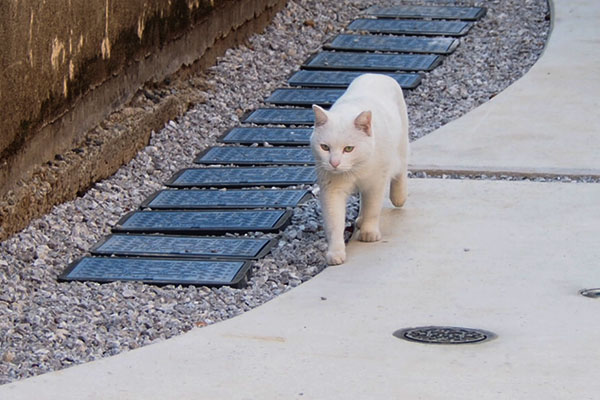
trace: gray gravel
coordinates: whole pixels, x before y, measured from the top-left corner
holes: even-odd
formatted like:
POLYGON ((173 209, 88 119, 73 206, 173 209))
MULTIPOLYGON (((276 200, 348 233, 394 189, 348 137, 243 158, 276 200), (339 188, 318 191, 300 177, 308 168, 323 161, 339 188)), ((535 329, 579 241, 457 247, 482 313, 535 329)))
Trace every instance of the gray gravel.
MULTIPOLYGON (((98 183, 80 198, 56 207, 50 213, 0 245, 0 384, 112 355, 174 336, 186 331, 232 317, 259 305, 311 278, 325 268, 323 252, 325 248, 319 208, 314 200, 296 209, 293 224, 286 229, 273 253, 255 264, 250 285, 244 289, 193 287, 156 287, 133 283, 57 283, 56 278, 70 262, 84 255, 91 246, 104 236, 123 214, 135 208, 177 170, 190 166, 194 156, 227 129, 238 124, 238 118, 245 112, 256 108, 274 88, 284 86, 286 78, 312 53, 370 4, 393 4, 385 0, 292 0, 263 34, 254 36, 243 46, 228 51, 215 67, 204 74, 206 102, 197 105, 177 121, 172 121, 153 136, 150 143, 138 156, 109 179, 98 183)), ((427 75, 420 87, 407 94, 413 139, 424 135, 488 100, 527 71, 541 53, 549 28, 547 0, 491 0, 474 2, 488 7, 488 15, 462 40, 458 50, 433 72, 427 75)), ((356 214, 356 200, 349 205, 349 224, 356 214)))

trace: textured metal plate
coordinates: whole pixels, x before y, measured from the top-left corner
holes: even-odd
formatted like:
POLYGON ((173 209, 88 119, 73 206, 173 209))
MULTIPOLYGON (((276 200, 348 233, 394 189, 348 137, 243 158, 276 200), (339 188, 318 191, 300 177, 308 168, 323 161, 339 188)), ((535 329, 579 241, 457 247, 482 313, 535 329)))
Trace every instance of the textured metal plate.
POLYGON ((427 37, 405 36, 373 35, 362 35, 340 34, 323 47, 327 49, 353 51, 369 51, 392 52, 427 53, 444 54, 448 54, 453 52, 459 44, 459 40, 454 38, 444 37, 427 37))
POLYGON ((600 298, 600 288, 595 288, 591 289, 587 289, 580 291, 580 294, 583 296, 591 298, 600 298))
POLYGON ((438 55, 424 54, 388 54, 345 52, 322 52, 316 54, 307 60, 303 67, 307 69, 333 69, 371 71, 429 71, 435 68, 441 63, 442 57, 438 55))
POLYGON ((226 164, 249 165, 264 165, 275 164, 302 165, 314 163, 314 158, 310 148, 302 147, 213 147, 200 154, 194 162, 200 164, 226 164))
POLYGON ((349 24, 348 29, 355 31, 365 31, 373 33, 411 34, 420 35, 435 35, 462 36, 466 34, 472 26, 472 23, 463 21, 447 21, 409 20, 381 19, 358 19, 353 21, 349 24))
MULTIPOLYGON (((360 71, 343 71, 311 70, 300 70, 293 75, 287 82, 293 86, 316 87, 325 87, 346 88, 356 78, 364 73, 360 71)), ((393 78, 398 82, 403 89, 412 89, 418 86, 422 79, 422 75, 418 73, 394 73, 384 72, 384 74, 393 78)))
POLYGON ((365 11, 364 14, 384 18, 420 18, 443 19, 454 19, 475 21, 483 17, 486 13, 486 8, 480 7, 443 6, 442 6, 394 6, 390 7, 376 6, 372 6, 365 11))
POLYGON ((146 233, 200 234, 244 233, 252 231, 277 232, 289 222, 291 211, 277 210, 260 210, 256 211, 138 211, 129 213, 120 220, 113 230, 117 232, 146 233))
POLYGON ((119 234, 114 234, 107 237, 91 249, 91 254, 103 256, 136 256, 202 258, 217 259, 221 258, 232 259, 258 259, 267 254, 275 243, 275 240, 252 238, 230 238, 208 237, 151 235, 119 234))
POLYGON ((333 104, 344 92, 344 89, 335 89, 331 88, 323 89, 296 89, 282 88, 280 89, 276 89, 266 100, 267 103, 278 105, 309 105, 316 104, 326 106, 333 104))
POLYGON ((242 122, 260 124, 271 124, 278 125, 276 124, 291 125, 312 125, 314 121, 314 115, 312 109, 275 108, 260 108, 242 117, 242 122))
POLYGON ((250 268, 250 263, 242 261, 169 259, 145 258, 84 257, 69 266, 58 279, 62 281, 88 281, 101 282, 124 281, 140 281, 145 283, 158 284, 191 285, 226 285, 243 286, 246 282, 248 272, 250 268))
POLYGON ((311 196, 307 190, 271 190, 267 189, 261 190, 176 190, 172 189, 159 191, 142 203, 142 208, 161 209, 233 209, 262 208, 281 208, 294 207, 306 200, 311 196))
POLYGON ((261 186, 289 186, 305 184, 312 184, 316 183, 316 172, 314 167, 296 166, 284 166, 280 167, 227 168, 200 168, 184 169, 175 174, 165 185, 172 187, 238 187, 261 186))
POLYGON ((495 338, 496 335, 487 331, 476 329, 456 327, 438 326, 428 326, 424 327, 420 327, 404 329, 394 332, 394 336, 402 339, 420 343, 437 344, 464 344, 477 343, 495 338))
POLYGON ((236 127, 227 132, 219 141, 223 143, 232 144, 243 144, 266 143, 277 145, 308 145, 310 141, 310 137, 312 133, 312 128, 281 128, 259 127, 236 127))

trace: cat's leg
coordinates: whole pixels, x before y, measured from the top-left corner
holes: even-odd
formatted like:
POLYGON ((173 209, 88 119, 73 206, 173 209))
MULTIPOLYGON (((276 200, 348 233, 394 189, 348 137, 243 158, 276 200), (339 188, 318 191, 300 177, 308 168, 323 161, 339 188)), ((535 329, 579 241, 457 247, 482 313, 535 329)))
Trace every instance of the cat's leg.
POLYGON ((385 195, 385 182, 377 182, 362 190, 361 190, 360 219, 360 230, 358 238, 360 241, 371 242, 377 241, 381 239, 381 235, 379 226, 380 222, 380 216, 382 208, 383 199, 385 195))
POLYGON ((328 250, 326 254, 326 260, 329 265, 338 265, 344 263, 346 258, 344 236, 346 207, 347 195, 346 191, 329 188, 325 190, 321 190, 320 199, 325 225, 325 229, 328 246, 328 250))
POLYGON ((392 177, 390 184, 390 199, 392 203, 395 207, 402 207, 406 201, 408 192, 407 187, 408 179, 406 166, 402 172, 392 177))

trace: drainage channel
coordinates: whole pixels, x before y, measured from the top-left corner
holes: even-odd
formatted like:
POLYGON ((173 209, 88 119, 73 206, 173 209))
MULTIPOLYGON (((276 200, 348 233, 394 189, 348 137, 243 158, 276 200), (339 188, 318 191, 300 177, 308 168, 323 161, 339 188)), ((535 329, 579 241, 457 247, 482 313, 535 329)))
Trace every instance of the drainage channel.
POLYGON ((243 125, 226 132, 219 140, 224 145, 205 149, 194 161, 199 167, 182 169, 164 184, 170 189, 153 194, 141 204, 140 209, 124 216, 113 229, 113 233, 91 248, 91 255, 82 258, 69 265, 60 277, 60 281, 139 281, 151 284, 199 285, 242 287, 248 282, 252 261, 267 255, 276 240, 242 236, 250 232, 278 233, 291 222, 292 209, 311 197, 308 190, 289 189, 294 186, 316 184, 316 177, 311 150, 307 147, 313 122, 312 104, 332 105, 354 78, 365 72, 384 73, 394 78, 404 90, 409 90, 418 86, 424 74, 436 68, 460 45, 458 37, 466 35, 476 21, 485 15, 486 9, 481 7, 432 6, 397 6, 393 7, 372 7, 366 10, 364 17, 352 21, 347 28, 350 34, 340 34, 324 45, 323 50, 310 57, 287 82, 292 88, 277 88, 265 101, 270 107, 255 110, 242 117, 243 125), (284 189, 269 189, 261 187, 278 187, 284 189), (266 143, 277 147, 259 146, 266 143), (243 235, 231 238, 227 234, 243 235), (221 167, 206 168, 209 164, 221 167))

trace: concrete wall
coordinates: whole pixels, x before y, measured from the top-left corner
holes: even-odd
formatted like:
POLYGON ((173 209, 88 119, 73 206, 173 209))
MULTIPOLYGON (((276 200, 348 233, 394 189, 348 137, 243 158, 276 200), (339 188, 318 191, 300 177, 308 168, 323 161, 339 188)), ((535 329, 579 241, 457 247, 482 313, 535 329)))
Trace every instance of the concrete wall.
MULTIPOLYGON (((72 188, 65 189, 68 193, 53 193, 34 196, 35 187, 23 190, 34 181, 33 175, 38 174, 37 185, 48 180, 38 168, 78 144, 83 134, 91 129, 118 107, 126 103, 145 82, 159 81, 185 67, 210 65, 216 56, 248 35, 263 28, 277 10, 285 5, 285 0, 57 0, 1 0, 0 6, 0 113, 2 120, 0 127, 0 239, 22 227, 31 218, 44 212, 54 204, 72 197, 90 182, 79 182, 72 188)), ((108 174, 134 154, 130 154, 115 161, 102 175, 108 174)), ((62 176, 62 179, 88 180, 100 177, 62 176)), ((147 140, 146 134, 140 140, 147 140)))

